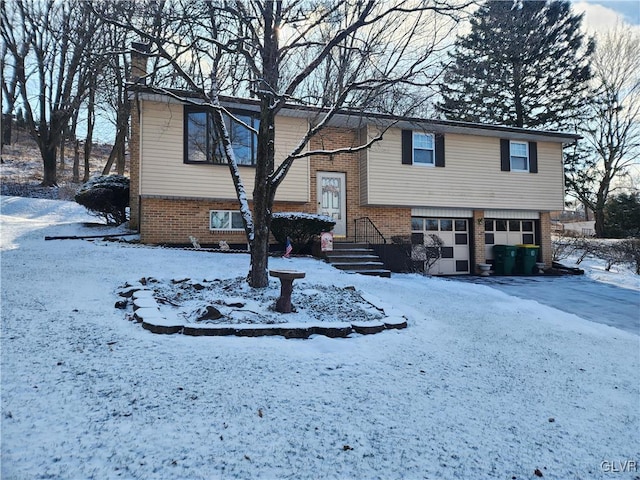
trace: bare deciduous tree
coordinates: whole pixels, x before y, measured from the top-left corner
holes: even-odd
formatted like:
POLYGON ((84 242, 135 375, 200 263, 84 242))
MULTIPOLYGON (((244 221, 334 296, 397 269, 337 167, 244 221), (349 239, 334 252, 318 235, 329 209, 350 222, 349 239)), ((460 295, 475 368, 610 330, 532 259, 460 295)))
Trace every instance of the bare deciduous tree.
MULTIPOLYGON (((12 140, 12 130, 13 116, 18 89, 18 83, 17 70, 9 68, 10 64, 10 56, 7 43, 3 42, 0 53, 2 65, 2 126, 1 139, 2 145, 10 144, 12 140)), ((19 55, 24 55, 23 51, 28 47, 23 44, 18 50, 19 55)))
POLYGON ((53 0, 15 0, 8 9, 4 4, 0 14, 2 39, 7 49, 10 60, 6 65, 16 77, 20 103, 24 109, 28 127, 39 148, 43 161, 43 186, 54 186, 57 182, 57 150, 70 120, 79 109, 86 92, 85 80, 90 76, 88 71, 91 67, 90 54, 97 45, 93 40, 98 33, 98 17, 92 15, 87 3, 79 0, 60 2, 53 0))
MULTIPOLYGON (((360 151, 367 148, 381 136, 364 144, 333 150, 308 150, 309 142, 321 132, 341 109, 381 109, 394 114, 409 114, 416 103, 399 101, 401 92, 430 86, 438 72, 438 45, 444 36, 440 29, 447 25, 450 29, 467 4, 445 0, 427 2, 412 0, 375 1, 327 0, 320 2, 268 0, 245 1, 149 2, 145 13, 158 21, 154 26, 163 36, 120 18, 111 18, 111 22, 130 29, 150 44, 169 74, 162 77, 180 83, 211 109, 235 187, 251 252, 251 265, 248 280, 252 287, 268 286, 268 249, 272 207, 277 189, 296 160, 310 156, 360 151), (254 97, 259 101, 259 125, 257 129, 244 125, 256 135, 257 150, 254 186, 251 209, 223 116, 232 114, 221 106, 219 95, 228 93, 254 97), (287 103, 323 107, 293 150, 277 165, 275 159, 275 118, 287 103), (321 95, 317 87, 321 81, 330 93, 321 95)), ((173 91, 165 91, 185 102, 194 101, 173 91)))
POLYGON ((589 105, 589 121, 585 123, 579 131, 584 137, 585 141, 579 143, 567 156, 566 169, 566 180, 569 194, 573 196, 594 212, 596 237, 604 236, 604 212, 607 199, 619 186, 619 180, 627 174, 630 166, 637 163, 640 155, 640 36, 629 27, 620 26, 597 40, 592 66, 596 90, 589 105))

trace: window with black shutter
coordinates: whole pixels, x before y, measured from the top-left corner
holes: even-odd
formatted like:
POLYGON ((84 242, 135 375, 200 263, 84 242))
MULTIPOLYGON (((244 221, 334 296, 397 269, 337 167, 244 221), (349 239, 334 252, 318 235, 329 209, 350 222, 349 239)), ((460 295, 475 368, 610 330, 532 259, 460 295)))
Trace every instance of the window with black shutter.
POLYGON ((401 135, 402 150, 401 155, 401 162, 405 165, 423 165, 441 167, 445 167, 445 142, 443 134, 432 134, 410 130, 402 130, 401 135))
POLYGON ((536 142, 515 141, 507 139, 500 139, 500 153, 501 171, 527 172, 532 173, 538 173, 537 144, 536 142))

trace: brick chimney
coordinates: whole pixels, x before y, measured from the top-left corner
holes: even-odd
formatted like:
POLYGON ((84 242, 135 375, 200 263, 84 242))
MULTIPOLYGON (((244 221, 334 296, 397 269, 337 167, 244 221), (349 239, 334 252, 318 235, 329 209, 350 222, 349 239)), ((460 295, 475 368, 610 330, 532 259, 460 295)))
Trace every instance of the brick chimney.
POLYGON ((149 44, 136 43, 132 43, 131 48, 131 65, 129 82, 134 85, 130 92, 129 98, 131 102, 129 151, 130 155, 130 209, 129 228, 136 230, 140 230, 140 171, 141 133, 140 123, 141 105, 135 85, 146 85, 147 66, 150 48, 149 44))
POLYGON ((147 64, 150 48, 150 44, 134 43, 131 44, 131 64, 130 79, 131 83, 142 84, 146 84, 147 64))

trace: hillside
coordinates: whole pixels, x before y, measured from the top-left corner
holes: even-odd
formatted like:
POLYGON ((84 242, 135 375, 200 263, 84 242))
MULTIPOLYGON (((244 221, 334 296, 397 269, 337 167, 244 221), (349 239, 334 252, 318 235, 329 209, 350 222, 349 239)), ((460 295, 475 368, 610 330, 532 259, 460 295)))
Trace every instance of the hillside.
MULTIPOLYGON (((43 162, 38 148, 35 142, 26 131, 21 129, 16 131, 11 145, 3 145, 2 150, 2 162, 0 166, 0 176, 1 194, 6 195, 49 199, 72 200, 75 193, 81 183, 73 183, 73 170, 74 146, 72 142, 66 143, 63 165, 58 158, 58 187, 44 187, 40 186, 43 176, 43 162)), ((112 146, 107 144, 94 144, 90 161, 90 176, 100 174, 106 163, 112 146)), ((84 173, 83 166, 83 147, 81 143, 80 150, 80 176, 81 180, 84 173)), ((116 173, 114 167, 111 173, 116 173)))

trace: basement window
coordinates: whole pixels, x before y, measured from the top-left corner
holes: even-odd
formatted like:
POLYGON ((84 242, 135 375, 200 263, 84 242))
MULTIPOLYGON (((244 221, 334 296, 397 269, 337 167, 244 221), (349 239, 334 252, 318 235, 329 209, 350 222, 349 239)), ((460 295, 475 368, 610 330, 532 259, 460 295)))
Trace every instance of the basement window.
POLYGON ((210 213, 210 230, 215 231, 244 231, 241 213, 239 211, 211 210, 210 213))

